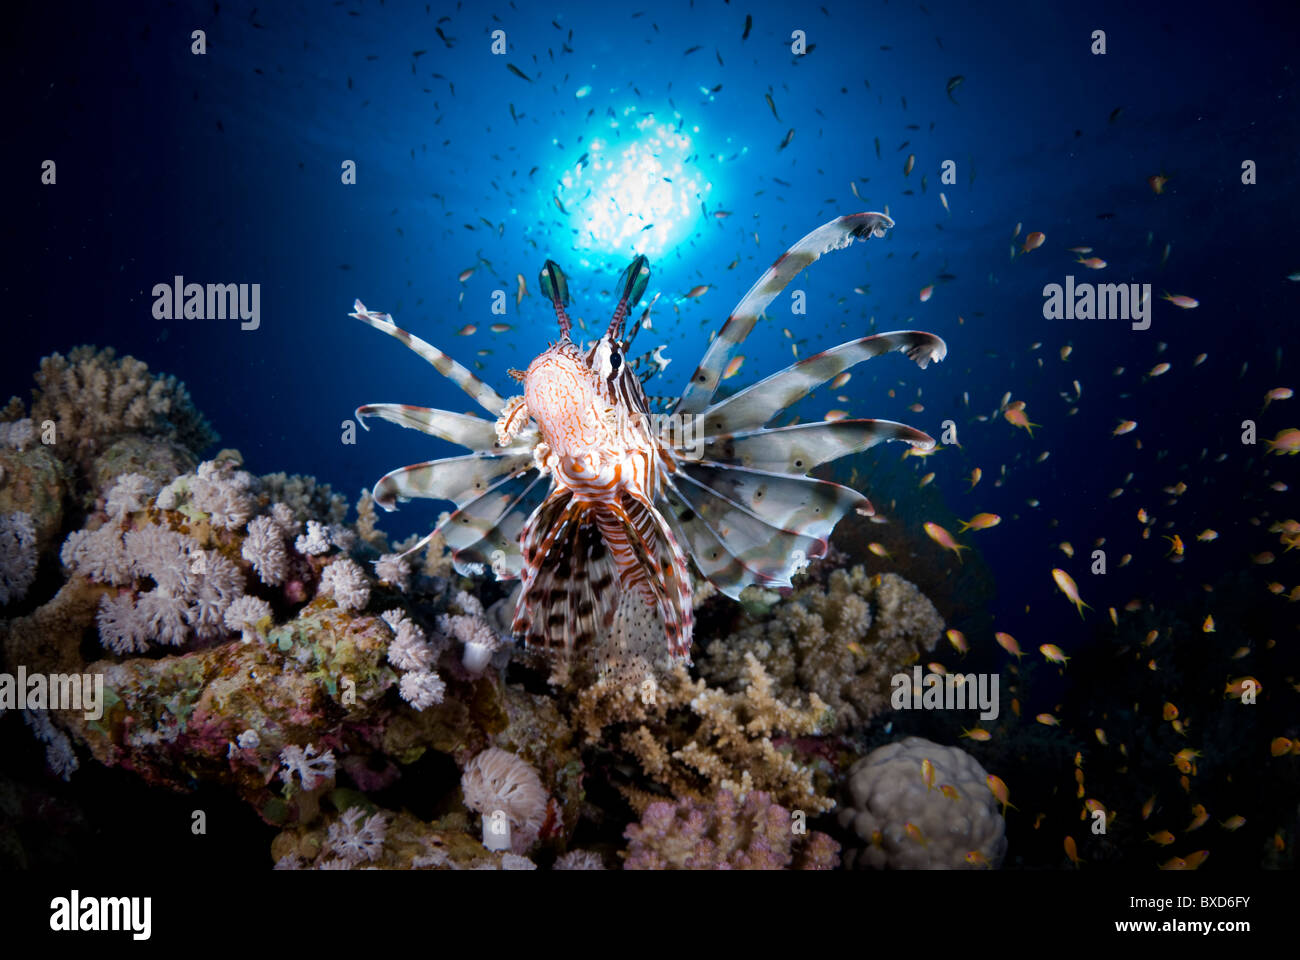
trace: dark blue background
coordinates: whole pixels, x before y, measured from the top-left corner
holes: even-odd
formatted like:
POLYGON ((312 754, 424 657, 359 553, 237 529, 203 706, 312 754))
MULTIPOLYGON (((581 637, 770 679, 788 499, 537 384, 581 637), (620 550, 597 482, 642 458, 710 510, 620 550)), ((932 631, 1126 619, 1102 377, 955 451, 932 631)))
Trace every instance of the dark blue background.
MULTIPOLYGON (((664 291, 646 347, 667 339, 673 363, 660 393, 679 386, 728 310, 786 245, 836 214, 887 207, 898 223, 890 235, 824 259, 794 285, 809 292, 809 315, 791 318, 779 299, 751 339, 739 385, 790 362, 788 324, 811 353, 876 328, 920 327, 948 339, 949 360, 922 373, 895 355, 860 368, 846 390, 853 414, 903 420, 937 435, 945 417, 961 424, 963 448, 923 462, 956 513, 999 512, 1003 526, 975 538, 999 577, 998 624, 1031 648, 1051 637, 1069 647, 1081 623, 1050 582, 1051 566, 1070 568, 1098 614, 1131 598, 1199 603, 1200 583, 1250 566, 1249 555, 1276 544, 1246 518, 1275 519, 1289 497, 1266 488, 1295 470, 1238 442, 1241 420, 1257 416, 1265 390, 1295 381, 1289 341, 1296 316, 1297 127, 1292 4, 829 3, 827 7, 710 1, 693 4, 317 4, 21 5, 5 29, 6 332, 0 383, 25 397, 38 357, 83 342, 112 345, 186 381, 198 406, 255 471, 309 472, 354 497, 393 466, 454 452, 448 445, 380 423, 351 448, 340 443, 340 423, 362 402, 399 401, 466 411, 472 403, 409 352, 346 316, 357 297, 470 364, 486 345, 484 377, 507 395, 506 366, 523 367, 556 331, 536 292, 536 271, 547 256, 569 266, 578 314, 603 324, 614 276, 580 269, 571 222, 551 204, 555 180, 578 159, 607 109, 636 108, 698 128, 699 173, 713 184, 708 208, 734 211, 728 220, 698 219, 684 244, 656 259, 651 291, 664 291), (1155 301, 1152 330, 1133 333, 1123 321, 1044 321, 1041 289, 1071 272, 1091 280, 1144 282, 1201 300, 1193 312, 1155 301), (236 321, 154 321, 150 288, 178 274, 192 281, 262 284, 262 329, 242 333, 236 321), (1190 542, 1204 526, 1221 531, 1213 550, 1191 547, 1182 567, 1164 562, 1164 540, 1139 541, 1139 505, 1190 542), (1033 439, 1003 423, 971 424, 1010 389, 1042 427, 1033 439), (1012 262, 1008 249, 1016 222, 1048 235, 1043 248, 1012 262), (1113 572, 1088 578, 1081 556, 1104 535, 1113 572), (1075 266, 1066 248, 1084 243, 1111 265, 1096 275, 1075 266), (805 29, 815 50, 796 62, 787 49, 790 29, 805 29), (957 276, 922 304, 917 292, 943 270, 957 276), (672 300, 698 282, 714 287, 673 314, 672 300), (510 316, 488 315, 488 294, 508 290, 510 316), (1159 490, 1182 479, 1191 489, 1173 509, 1159 490), (490 30, 507 30, 510 54, 490 56, 490 30), (535 292, 514 316, 514 274, 535 292), (1163 197, 1152 195, 1145 178, 1162 170, 1171 177, 1163 197), (58 186, 39 184, 42 160, 57 160, 58 186), (1090 32, 1107 30, 1108 55, 1090 55, 1090 32), (189 33, 207 30, 208 54, 191 56, 189 33), (1144 383, 1142 374, 1161 359, 1174 363, 1169 374, 1144 383), (461 285, 455 277, 481 255, 492 262, 461 285), (940 162, 957 160, 957 184, 939 184, 940 162), (340 163, 357 161, 358 185, 340 184, 340 163), (1242 160, 1258 163, 1258 185, 1241 185, 1242 160), (1122 440, 1109 433, 1125 417, 1142 425, 1122 440), (971 496, 963 479, 978 464, 986 478, 971 496), (1059 394, 1084 387, 1077 417, 1059 394), (1070 539, 1081 555, 1069 562, 1053 545, 1070 539), (505 337, 485 329, 501 318, 517 327, 505 337), (762 98, 769 86, 782 116, 778 123, 762 98), (1112 567, 1123 552, 1136 555, 1125 572, 1112 567), (951 102, 944 81, 965 76, 951 102), (507 225, 501 238, 478 218, 507 225)), ((427 528, 443 505, 413 503, 387 522, 399 534, 427 528)), ((1284 402, 1259 419, 1263 436, 1294 423, 1284 402)), ((808 420, 839 404, 823 389, 800 412, 808 420)))

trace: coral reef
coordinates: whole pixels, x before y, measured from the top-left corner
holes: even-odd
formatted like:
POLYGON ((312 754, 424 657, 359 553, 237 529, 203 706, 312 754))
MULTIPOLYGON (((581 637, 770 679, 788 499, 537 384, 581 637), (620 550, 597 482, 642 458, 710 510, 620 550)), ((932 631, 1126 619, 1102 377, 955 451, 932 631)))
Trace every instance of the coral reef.
MULTIPOLYGON (((820 734, 830 715, 827 706, 816 694, 810 694, 807 706, 794 706, 777 698, 762 664, 751 653, 746 656, 746 684, 736 694, 708 687, 704 680, 692 680, 680 665, 659 684, 649 681, 640 690, 598 682, 579 691, 574 723, 585 732, 587 744, 613 739, 638 760, 647 777, 676 796, 700 799, 722 789, 743 795, 757 789, 770 793, 777 802, 815 813, 831 809, 835 805, 818 786, 816 768, 796 761, 793 746, 779 746, 773 737, 798 738, 820 734)), ((657 797, 644 791, 624 788, 624 793, 634 808, 642 809, 657 797)))
POLYGON ((198 452, 217 439, 210 426, 194 407, 187 390, 175 377, 150 374, 147 365, 129 355, 118 359, 112 347, 99 350, 90 346, 77 346, 66 356, 56 353, 41 360, 29 416, 38 427, 48 421, 53 422, 57 438, 52 448, 59 457, 86 465, 113 440, 124 434, 142 434, 170 440, 198 452))
POLYGON ((490 578, 460 578, 442 536, 396 542, 379 529, 371 494, 362 494, 350 525, 344 498, 310 476, 250 473, 236 449, 201 459, 211 435, 180 385, 112 352, 82 348, 44 362, 30 416, 12 400, 0 425, 0 604, 11 603, 10 617, 0 621, 0 668, 103 676, 103 713, 94 719, 75 711, 25 711, 51 776, 66 780, 91 763, 127 771, 144 784, 180 792, 212 787, 247 805, 275 834, 268 867, 333 869, 605 869, 627 839, 627 867, 832 868, 839 849, 812 821, 834 808, 846 743, 835 734, 870 719, 889 674, 930 647, 943 623, 906 580, 819 567, 791 594, 751 590, 740 607, 701 586, 696 599, 713 629, 700 677, 650 661, 662 651, 611 651, 560 683, 544 653, 522 649, 508 637, 513 598, 490 578), (744 617, 739 630, 724 629, 720 610, 744 617), (57 443, 42 443, 42 418, 53 420, 57 443), (625 671, 618 661, 634 654, 645 662, 625 671), (509 845, 492 828, 505 818, 509 845))
POLYGON ((851 829, 865 846, 845 853, 846 865, 860 869, 987 869, 999 866, 1006 852, 1005 823, 989 785, 985 769, 971 755, 956 747, 945 747, 919 737, 909 737, 877 749, 851 766, 846 780, 852 801, 838 813, 840 825, 851 829), (933 765, 933 780, 927 784, 925 761, 933 765))
POLYGON ((751 791, 741 803, 730 791, 722 790, 709 803, 683 799, 674 804, 662 801, 648 805, 640 822, 627 827, 628 850, 624 865, 625 869, 749 869, 766 870, 790 868, 823 870, 838 867, 839 845, 823 832, 808 832, 800 826, 799 818, 775 803, 762 791, 751 791))
POLYGON ((771 614, 754 618, 734 633, 709 641, 700 669, 707 679, 733 689, 748 672, 747 659, 756 657, 771 678, 779 697, 792 698, 804 690, 815 694, 834 710, 834 730, 860 726, 889 706, 891 676, 933 648, 945 626, 931 602, 909 582, 894 574, 868 576, 862 566, 831 570, 825 584, 810 576, 787 597, 771 607, 771 614))

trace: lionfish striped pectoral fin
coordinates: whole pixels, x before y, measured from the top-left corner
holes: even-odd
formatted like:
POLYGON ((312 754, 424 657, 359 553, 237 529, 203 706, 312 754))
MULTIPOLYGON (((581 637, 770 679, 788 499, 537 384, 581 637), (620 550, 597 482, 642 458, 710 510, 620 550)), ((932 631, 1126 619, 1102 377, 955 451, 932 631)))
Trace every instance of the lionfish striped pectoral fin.
POLYGON ((348 315, 397 339, 428 362, 440 373, 448 378, 494 416, 499 416, 505 404, 504 400, 490 387, 457 361, 417 336, 395 325, 388 314, 367 310, 358 298, 354 304, 354 312, 348 315))
POLYGON ((700 572, 724 594, 737 599, 746 586, 791 586, 791 576, 808 561, 825 556, 831 529, 850 508, 870 507, 865 497, 853 489, 813 478, 769 473, 713 463, 681 463, 664 487, 672 518, 700 572))
POLYGON ((895 224, 886 214, 865 212, 840 217, 812 231, 785 252, 755 283, 732 312, 708 349, 683 393, 674 412, 684 414, 701 412, 709 405, 732 356, 747 337, 765 308, 789 283, 798 273, 825 253, 847 247, 856 239, 882 236, 895 224))
POLYGON ((384 403, 364 405, 356 409, 355 415, 363 428, 370 429, 364 420, 369 417, 374 417, 442 439, 477 452, 497 454, 510 450, 531 449, 536 440, 536 428, 530 424, 526 431, 521 431, 507 448, 498 447, 495 421, 489 421, 466 414, 405 404, 384 403))
POLYGON ((802 476, 821 464, 864 451, 882 442, 901 441, 923 449, 934 447, 933 437, 905 424, 885 420, 857 419, 818 422, 768 429, 759 429, 705 436, 702 459, 724 465, 735 465, 758 470, 802 476))
POLYGON ((923 331, 895 331, 853 340, 804 359, 783 369, 703 410, 705 436, 761 427, 823 383, 861 362, 894 351, 902 351, 923 369, 932 361, 941 362, 948 352, 945 342, 938 336, 923 331))

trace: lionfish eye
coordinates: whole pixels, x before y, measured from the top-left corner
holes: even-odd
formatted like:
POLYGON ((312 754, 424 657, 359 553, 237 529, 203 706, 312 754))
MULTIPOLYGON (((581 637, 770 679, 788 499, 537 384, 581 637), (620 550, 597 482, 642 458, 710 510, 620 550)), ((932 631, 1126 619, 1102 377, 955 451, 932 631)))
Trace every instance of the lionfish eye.
POLYGON ((610 361, 611 368, 616 371, 618 370, 621 364, 621 356, 617 351, 611 352, 610 361))

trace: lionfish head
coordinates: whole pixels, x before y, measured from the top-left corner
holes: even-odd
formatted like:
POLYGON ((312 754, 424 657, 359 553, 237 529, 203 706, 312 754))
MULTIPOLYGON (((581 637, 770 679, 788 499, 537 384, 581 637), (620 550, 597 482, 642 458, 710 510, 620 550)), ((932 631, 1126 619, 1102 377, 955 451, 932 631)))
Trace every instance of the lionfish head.
MULTIPOLYGON (((624 371, 623 361, 636 331, 624 340, 626 319, 630 310, 643 296, 650 278, 650 269, 647 257, 638 254, 623 272, 619 282, 620 298, 604 335, 585 353, 584 362, 601 380, 612 381, 624 371)), ((548 258, 539 274, 539 286, 543 293, 552 303, 561 332, 560 347, 572 342, 570 336, 572 324, 566 312, 570 301, 567 278, 559 266, 548 258)))

